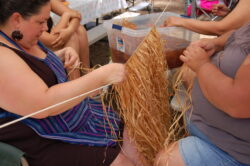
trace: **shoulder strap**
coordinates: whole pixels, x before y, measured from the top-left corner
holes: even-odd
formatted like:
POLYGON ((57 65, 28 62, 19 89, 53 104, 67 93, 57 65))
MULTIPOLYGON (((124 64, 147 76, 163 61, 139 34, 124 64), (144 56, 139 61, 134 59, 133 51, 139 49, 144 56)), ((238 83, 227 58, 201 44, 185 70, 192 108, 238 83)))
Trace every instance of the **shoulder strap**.
POLYGON ((25 52, 16 48, 10 46, 2 42, 0 42, 0 46, 2 46, 8 48, 16 53, 17 55, 23 59, 24 59, 24 56, 26 60, 27 58, 30 59, 30 56, 25 52))
POLYGON ((4 43, 0 42, 0 46, 6 47, 13 50, 13 49, 17 50, 15 48, 11 47, 4 43))

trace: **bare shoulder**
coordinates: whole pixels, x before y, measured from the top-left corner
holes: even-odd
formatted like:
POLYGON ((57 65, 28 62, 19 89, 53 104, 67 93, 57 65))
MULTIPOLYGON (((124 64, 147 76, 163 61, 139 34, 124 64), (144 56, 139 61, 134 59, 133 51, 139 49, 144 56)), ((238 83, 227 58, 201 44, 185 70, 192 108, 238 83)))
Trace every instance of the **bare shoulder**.
POLYGON ((48 89, 47 85, 43 81, 29 66, 26 62, 13 51, 11 49, 4 47, 0 47, 0 92, 1 90, 0 97, 0 107, 13 113, 21 115, 26 115, 29 111, 34 110, 32 103, 33 99, 36 101, 41 100, 39 99, 35 100, 34 96, 38 98, 41 97, 36 94, 40 94, 48 89))
POLYGON ((12 60, 16 61, 16 60, 20 59, 16 53, 12 50, 8 48, 1 46, 0 49, 0 68, 4 67, 4 66, 9 64, 9 62, 10 64, 12 60))
POLYGON ((0 68, 6 65, 12 64, 12 63, 14 64, 19 61, 21 61, 21 58, 12 50, 8 48, 4 47, 0 47, 0 68))
POLYGON ((10 54, 14 54, 16 53, 12 50, 6 47, 2 46, 0 46, 0 53, 1 51, 0 55, 1 54, 0 58, 6 55, 7 57, 6 53, 10 54))
POLYGON ((0 47, 0 72, 1 70, 0 78, 6 78, 14 73, 16 73, 30 71, 30 69, 28 65, 12 50, 8 48, 4 47, 0 47))

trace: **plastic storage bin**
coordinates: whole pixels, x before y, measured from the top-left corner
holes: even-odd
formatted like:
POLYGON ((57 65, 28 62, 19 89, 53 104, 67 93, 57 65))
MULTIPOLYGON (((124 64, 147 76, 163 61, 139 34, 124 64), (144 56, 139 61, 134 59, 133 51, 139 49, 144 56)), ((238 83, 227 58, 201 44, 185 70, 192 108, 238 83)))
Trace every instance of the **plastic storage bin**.
MULTIPOLYGON (((123 19, 114 19, 105 21, 103 25, 107 31, 109 41, 109 45, 111 49, 113 62, 118 62, 123 63, 127 61, 128 59, 136 49, 140 43, 149 32, 151 28, 162 13, 154 13, 152 14, 148 14, 126 19, 128 21, 136 25, 136 30, 132 29, 121 26, 123 19)), ((156 26, 158 31, 161 35, 162 39, 166 41, 165 47, 166 49, 166 55, 174 57, 176 54, 181 54, 183 50, 187 47, 190 42, 199 38, 198 34, 188 30, 182 28, 176 27, 162 27, 165 20, 170 16, 180 16, 174 13, 165 12, 160 18, 156 26)), ((173 58, 173 64, 178 62, 178 60, 173 58)))

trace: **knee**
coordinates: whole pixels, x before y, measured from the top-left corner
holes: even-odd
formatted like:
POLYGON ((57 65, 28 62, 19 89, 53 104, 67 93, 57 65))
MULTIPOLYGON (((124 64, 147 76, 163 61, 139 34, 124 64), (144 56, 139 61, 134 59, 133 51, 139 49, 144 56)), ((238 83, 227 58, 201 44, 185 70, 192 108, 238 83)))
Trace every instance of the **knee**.
POLYGON ((169 164, 167 164, 168 162, 167 156, 168 156, 166 153, 166 149, 161 150, 158 154, 157 154, 154 162, 154 166, 165 166, 169 164))
POLYGON ((87 36, 87 32, 85 28, 84 27, 80 25, 78 28, 77 33, 78 35, 82 37, 83 36, 87 36))
POLYGON ((77 35, 79 40, 80 44, 85 47, 88 47, 88 41, 87 32, 83 26, 79 26, 77 31, 76 32, 77 35))
POLYGON ((155 159, 154 166, 178 166, 185 166, 184 162, 183 161, 182 157, 179 151, 179 147, 178 142, 174 142, 173 144, 169 145, 170 146, 164 148, 163 150, 159 152, 155 159))
POLYGON ((120 153, 112 163, 110 166, 135 166, 126 156, 121 153, 120 153))

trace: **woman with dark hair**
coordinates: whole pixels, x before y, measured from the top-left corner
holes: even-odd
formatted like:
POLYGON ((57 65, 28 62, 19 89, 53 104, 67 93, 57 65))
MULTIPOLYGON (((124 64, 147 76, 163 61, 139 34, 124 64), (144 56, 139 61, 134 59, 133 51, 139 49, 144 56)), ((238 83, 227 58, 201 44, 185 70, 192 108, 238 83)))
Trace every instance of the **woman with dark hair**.
MULTIPOLYGON (((42 33, 47 30, 47 21, 50 15, 51 5, 49 0, 0 0, 0 92, 0 124, 4 124, 15 119, 32 113, 47 107, 74 97, 104 85, 121 82, 125 76, 125 69, 123 64, 109 64, 99 68, 79 78, 69 82, 64 68, 71 68, 78 64, 77 53, 72 49, 66 47, 63 51, 55 52, 61 54, 58 56, 44 46, 39 40, 42 33)), ((73 101, 68 102, 44 112, 31 117, 7 127, 0 129, 0 141, 14 146, 20 149, 26 153, 26 158, 31 166, 54 166, 58 165, 63 166, 91 166, 110 165, 119 153, 118 161, 124 161, 128 158, 121 153, 117 141, 120 132, 122 134, 122 124, 120 119, 114 111, 108 108, 104 111, 101 103, 93 100, 87 96, 81 96, 73 101)), ((94 95, 98 92, 94 92, 90 95, 94 95)))

